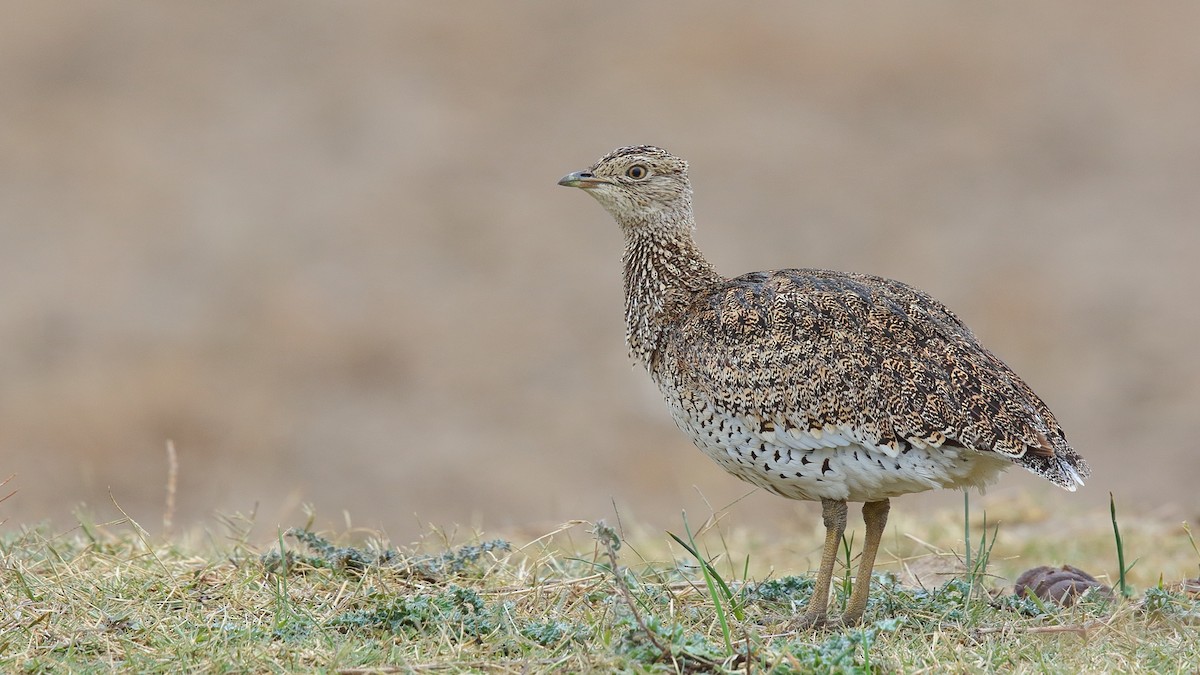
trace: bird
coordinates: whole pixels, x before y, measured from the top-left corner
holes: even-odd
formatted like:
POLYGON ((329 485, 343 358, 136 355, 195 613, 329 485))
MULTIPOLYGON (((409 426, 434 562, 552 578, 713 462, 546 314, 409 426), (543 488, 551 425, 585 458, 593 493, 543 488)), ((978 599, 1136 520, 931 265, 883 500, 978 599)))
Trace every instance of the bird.
POLYGON ((1070 445, 1054 414, 1027 384, 978 340, 958 316, 930 295, 904 283, 877 276, 820 269, 782 269, 725 277, 718 273, 697 246, 688 163, 657 146, 620 146, 586 169, 566 174, 557 184, 584 190, 611 214, 624 236, 623 273, 626 344, 633 360, 645 368, 663 396, 675 424, 700 450, 733 476, 782 497, 821 502, 825 539, 813 594, 803 613, 791 620, 796 629, 858 625, 866 610, 875 560, 893 497, 936 489, 984 488, 1015 464, 1072 492, 1091 474, 1088 464, 1070 445), (841 617, 829 617, 829 593, 835 559, 847 525, 848 502, 861 502, 866 535, 851 595, 841 617))

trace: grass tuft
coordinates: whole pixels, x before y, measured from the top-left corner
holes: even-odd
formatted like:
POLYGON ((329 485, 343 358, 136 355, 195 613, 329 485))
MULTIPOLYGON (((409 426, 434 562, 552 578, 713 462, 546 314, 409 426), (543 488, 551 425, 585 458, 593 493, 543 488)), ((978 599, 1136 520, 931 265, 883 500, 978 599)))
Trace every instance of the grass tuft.
POLYGON ((1124 547, 1118 524, 1115 503, 1115 498, 1110 491, 1110 513, 1116 550, 1118 561, 1118 588, 1122 597, 1127 598, 1132 597, 1133 592, 1127 581, 1127 576, 1129 572, 1137 562, 1137 559, 1127 567, 1125 563, 1124 547))
POLYGON ((882 556, 863 627, 793 632, 779 630, 809 600, 814 582, 809 575, 775 575, 775 564, 794 570, 821 548, 819 532, 760 540, 749 532, 683 523, 685 535, 626 534, 601 523, 572 522, 533 540, 473 538, 398 548, 376 538, 315 532, 309 527, 283 532, 269 549, 255 550, 243 519, 225 519, 230 536, 154 538, 129 524, 87 521, 65 535, 27 528, 0 537, 0 672, 124 670, 151 673, 188 671, 289 672, 764 672, 862 673, 900 671, 975 671, 1142 672, 1185 671, 1200 660, 1200 599, 1182 576, 1195 574, 1195 553, 1188 529, 1140 520, 1120 542, 1148 552, 1126 583, 1148 589, 1130 603, 1088 593, 1068 609, 1031 597, 1015 598, 1000 578, 983 573, 994 566, 1005 574, 1046 561, 1103 569, 1117 531, 1054 520, 1054 532, 1072 528, 1072 536, 1058 539, 986 525, 975 534, 969 571, 959 566, 934 583, 906 579, 925 562, 958 559, 917 542, 953 539, 957 515, 926 516, 919 521, 897 523, 904 533, 882 556), (706 553, 710 546, 751 556, 735 568, 706 553), (1156 565, 1155 582, 1137 575, 1156 565))
POLYGON ((706 558, 700 555, 685 512, 682 515, 685 531, 689 541, 684 541, 674 534, 668 532, 668 535, 693 556, 699 564, 708 593, 713 602, 717 620, 721 628, 727 651, 731 654, 734 650, 729 623, 726 618, 726 608, 739 621, 745 621, 745 614, 740 602, 726 582, 706 558))

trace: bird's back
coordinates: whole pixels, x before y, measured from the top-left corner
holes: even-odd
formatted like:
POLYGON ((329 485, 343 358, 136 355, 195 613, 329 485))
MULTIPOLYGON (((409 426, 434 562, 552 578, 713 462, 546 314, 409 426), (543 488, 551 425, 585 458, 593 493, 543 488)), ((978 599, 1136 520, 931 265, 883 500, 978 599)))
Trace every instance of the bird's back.
POLYGON ((741 478, 796 498, 872 499, 939 487, 982 486, 1012 461, 1072 491, 1090 471, 1068 443, 1053 414, 1023 380, 983 346, 951 311, 928 295, 895 280, 821 270, 787 270, 751 273, 700 289, 669 318, 650 369, 666 396, 677 422, 704 450, 741 478), (843 486, 826 495, 818 483, 833 481, 838 467, 857 475, 842 478, 858 485, 843 486))

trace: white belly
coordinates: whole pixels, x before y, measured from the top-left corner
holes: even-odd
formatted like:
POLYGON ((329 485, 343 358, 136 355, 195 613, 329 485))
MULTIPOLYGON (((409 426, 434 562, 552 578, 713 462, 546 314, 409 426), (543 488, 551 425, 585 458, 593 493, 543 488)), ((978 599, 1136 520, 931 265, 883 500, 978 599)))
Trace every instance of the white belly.
POLYGON ((671 404, 672 414, 677 424, 701 450, 730 473, 750 483, 785 497, 804 500, 836 499, 859 502, 874 501, 933 489, 978 487, 981 491, 1013 463, 1002 456, 956 447, 920 447, 909 444, 896 453, 862 444, 850 430, 828 429, 814 433, 792 429, 786 432, 787 420, 772 420, 776 430, 761 432, 759 422, 731 415, 707 405, 700 410, 689 411, 671 404))

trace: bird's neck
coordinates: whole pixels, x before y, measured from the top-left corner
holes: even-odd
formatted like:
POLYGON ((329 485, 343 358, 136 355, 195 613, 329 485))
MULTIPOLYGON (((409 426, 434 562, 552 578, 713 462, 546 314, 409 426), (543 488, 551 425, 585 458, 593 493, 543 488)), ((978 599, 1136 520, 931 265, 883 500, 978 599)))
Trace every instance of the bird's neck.
POLYGON ((723 280, 702 254, 694 242, 690 217, 685 224, 672 226, 625 227, 626 246, 623 258, 624 269, 626 340, 632 356, 649 370, 653 370, 653 359, 666 330, 679 319, 683 310, 698 292, 723 280))

